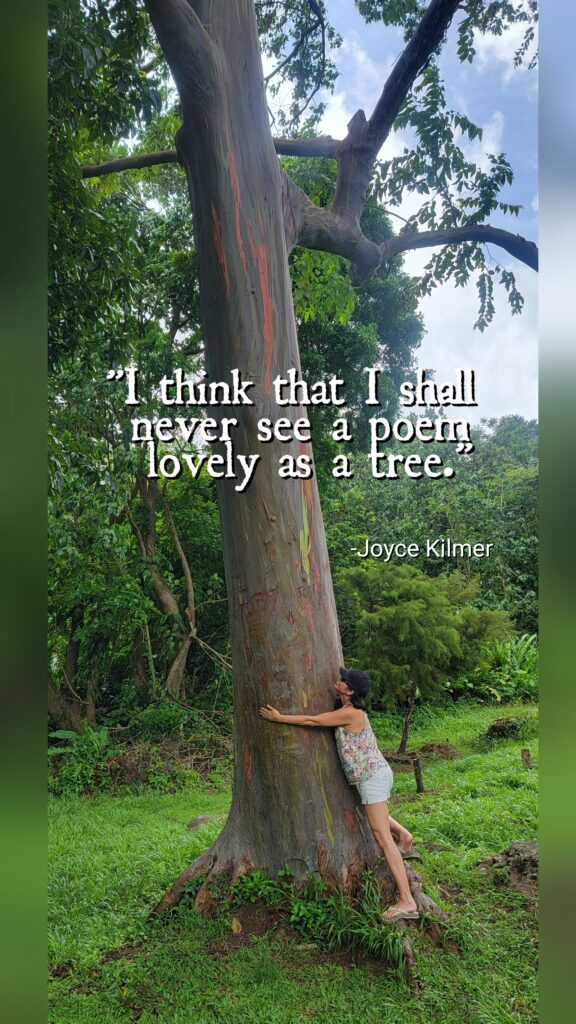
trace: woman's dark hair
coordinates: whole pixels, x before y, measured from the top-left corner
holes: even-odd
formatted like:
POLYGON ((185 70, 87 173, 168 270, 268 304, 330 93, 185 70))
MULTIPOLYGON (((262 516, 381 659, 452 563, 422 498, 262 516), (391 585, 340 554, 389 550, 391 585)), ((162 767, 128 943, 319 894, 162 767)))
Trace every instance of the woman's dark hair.
MULTIPOLYGON (((370 679, 365 672, 357 669, 348 669, 342 666, 340 669, 340 679, 347 684, 349 692, 349 700, 353 707, 366 711, 365 698, 368 694, 371 684, 370 679)), ((341 701, 338 697, 333 708, 337 710, 343 706, 341 701)))
MULTIPOLYGON (((366 706, 365 701, 355 693, 352 693, 349 698, 350 702, 354 708, 360 709, 366 711, 366 706)), ((337 698, 334 703, 334 710, 340 709, 343 705, 341 699, 337 698)))

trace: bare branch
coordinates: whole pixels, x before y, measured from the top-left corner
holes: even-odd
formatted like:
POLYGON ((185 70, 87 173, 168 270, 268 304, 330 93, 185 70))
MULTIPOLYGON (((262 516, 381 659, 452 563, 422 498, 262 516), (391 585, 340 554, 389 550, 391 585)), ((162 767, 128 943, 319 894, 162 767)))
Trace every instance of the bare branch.
POLYGON ((317 157, 336 158, 338 149, 341 144, 341 140, 334 139, 329 136, 320 136, 315 138, 301 138, 297 139, 275 138, 273 140, 274 147, 278 155, 306 157, 317 157))
POLYGON ((186 582, 187 594, 187 601, 186 616, 189 622, 191 635, 196 635, 196 622, 195 599, 193 582, 189 564, 181 543, 170 507, 164 490, 159 490, 160 499, 162 504, 169 529, 175 548, 179 557, 186 582))
MULTIPOLYGON (((116 159, 100 164, 82 166, 82 178, 90 178, 103 176, 111 173, 163 164, 178 163, 179 159, 176 148, 147 154, 134 154, 130 156, 116 159)), ((335 158, 340 141, 329 136, 321 136, 317 138, 288 139, 280 138, 273 140, 276 152, 280 155, 290 156, 335 158)))
POLYGON ((442 41, 443 36, 459 6, 460 0, 432 0, 422 17, 414 34, 397 60, 386 82, 377 104, 368 122, 366 139, 375 157, 388 135, 403 102, 416 77, 442 41))
POLYGON ((470 224, 451 229, 422 232, 403 231, 381 244, 382 260, 388 260, 399 253, 413 249, 443 245, 449 245, 471 241, 495 244, 534 270, 538 270, 538 247, 532 242, 517 234, 486 225, 470 224))
POLYGON ((308 36, 318 28, 322 26, 322 22, 317 19, 309 28, 302 32, 297 42, 290 53, 288 55, 270 74, 265 77, 264 81, 266 85, 278 74, 283 70, 298 53, 308 36))
POLYGON ((116 159, 100 164, 82 166, 82 178, 90 178, 103 176, 111 173, 157 165, 179 162, 176 149, 143 154, 133 154, 127 157, 116 159))

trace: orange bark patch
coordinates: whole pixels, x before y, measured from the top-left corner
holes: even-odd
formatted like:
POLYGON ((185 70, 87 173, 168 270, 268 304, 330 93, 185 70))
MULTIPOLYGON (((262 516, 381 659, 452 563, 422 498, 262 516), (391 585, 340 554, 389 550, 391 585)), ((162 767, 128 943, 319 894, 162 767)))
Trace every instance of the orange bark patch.
POLYGON ((218 261, 222 269, 225 284, 225 288, 227 295, 229 290, 229 278, 228 269, 225 256, 221 226, 218 214, 212 203, 211 209, 213 228, 213 238, 218 261))
POLYGON ((264 345, 264 378, 263 385, 265 394, 271 394, 271 368, 274 343, 273 318, 273 305, 269 282, 268 265, 269 260, 267 247, 265 243, 258 244, 255 240, 251 224, 248 227, 250 245, 253 257, 256 262, 259 280, 262 303, 262 313, 263 319, 262 330, 264 345))
POLYGON ((251 782, 253 771, 252 754, 250 750, 246 748, 244 754, 244 769, 245 777, 251 782))
POLYGON ((357 821, 353 812, 348 809, 345 813, 345 819, 348 829, 352 832, 358 832, 358 825, 357 821))

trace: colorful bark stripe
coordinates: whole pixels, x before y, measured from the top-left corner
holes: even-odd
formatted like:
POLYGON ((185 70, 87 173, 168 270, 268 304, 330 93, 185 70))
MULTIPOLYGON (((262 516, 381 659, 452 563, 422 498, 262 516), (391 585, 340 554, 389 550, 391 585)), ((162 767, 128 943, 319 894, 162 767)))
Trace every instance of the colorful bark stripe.
POLYGON ((214 244, 218 261, 222 269, 224 280, 226 294, 229 295, 229 276, 224 249, 221 225, 217 211, 212 203, 211 209, 213 228, 213 234, 214 244))

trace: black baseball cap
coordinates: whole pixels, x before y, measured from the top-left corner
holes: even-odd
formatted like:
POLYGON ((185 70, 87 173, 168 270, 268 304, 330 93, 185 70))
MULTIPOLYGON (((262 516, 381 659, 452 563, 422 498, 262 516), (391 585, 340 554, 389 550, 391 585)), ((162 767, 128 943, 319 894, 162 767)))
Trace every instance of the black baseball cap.
POLYGON ((371 681, 367 674, 360 670, 354 669, 348 669, 344 667, 340 667, 340 678, 361 698, 366 697, 369 691, 371 685, 371 681))

